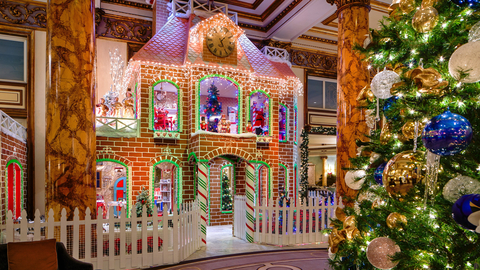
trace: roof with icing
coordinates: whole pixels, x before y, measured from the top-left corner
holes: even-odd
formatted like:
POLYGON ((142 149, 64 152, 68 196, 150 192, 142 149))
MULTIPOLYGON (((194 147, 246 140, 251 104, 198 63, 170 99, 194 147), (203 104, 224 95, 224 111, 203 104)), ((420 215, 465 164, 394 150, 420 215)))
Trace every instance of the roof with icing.
POLYGON ((205 65, 211 67, 217 67, 222 66, 253 72, 255 75, 282 78, 296 76, 287 64, 271 61, 247 38, 242 29, 235 24, 226 16, 221 12, 207 19, 200 20, 192 15, 189 19, 178 18, 173 16, 133 57, 132 60, 137 61, 146 61, 169 65, 205 65), (207 27, 212 24, 219 24, 226 25, 232 32, 237 39, 237 66, 203 61, 203 34, 207 27), (190 27, 195 22, 197 23, 190 27))

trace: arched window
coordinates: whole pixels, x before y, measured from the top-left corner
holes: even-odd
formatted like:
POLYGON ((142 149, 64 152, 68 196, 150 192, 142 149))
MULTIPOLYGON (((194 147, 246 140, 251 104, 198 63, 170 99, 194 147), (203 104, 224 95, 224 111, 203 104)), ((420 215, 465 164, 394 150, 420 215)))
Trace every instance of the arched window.
POLYGON ((222 75, 214 74, 206 76, 199 80, 197 106, 198 110, 197 129, 217 133, 223 133, 236 134, 240 133, 241 127, 241 105, 241 89, 238 83, 232 79, 222 75))
POLYGON ((260 136, 270 136, 271 118, 271 102, 269 94, 262 90, 256 90, 250 93, 249 100, 249 109, 248 118, 247 131, 252 132, 260 136))
POLYGON ((288 140, 288 109, 285 104, 280 103, 279 106, 279 142, 287 142, 288 140))
MULTIPOLYGON (((181 100, 181 94, 179 86, 172 81, 166 80, 160 80, 153 84, 152 89, 151 107, 150 116, 150 127, 155 133, 162 134, 166 132, 180 132, 182 127, 181 100)), ((162 137, 160 135, 155 137, 162 137)))
POLYGON ((128 167, 123 162, 111 159, 99 159, 96 163, 96 177, 97 213, 101 207, 103 214, 103 218, 108 218, 110 209, 114 211, 114 216, 117 217, 123 214, 129 215, 129 207, 130 199, 128 187, 128 167))
POLYGON ((6 169, 6 185, 7 189, 6 202, 7 206, 6 209, 12 211, 14 219, 16 219, 21 216, 21 212, 23 207, 23 184, 24 186, 23 177, 23 170, 22 166, 18 160, 13 159, 7 162, 6 169))
POLYGON ((172 161, 168 160, 163 160, 156 163, 153 167, 153 198, 152 203, 158 206, 158 216, 162 213, 170 213, 172 209, 173 204, 176 203, 178 207, 182 203, 181 176, 181 170, 178 164, 172 161))

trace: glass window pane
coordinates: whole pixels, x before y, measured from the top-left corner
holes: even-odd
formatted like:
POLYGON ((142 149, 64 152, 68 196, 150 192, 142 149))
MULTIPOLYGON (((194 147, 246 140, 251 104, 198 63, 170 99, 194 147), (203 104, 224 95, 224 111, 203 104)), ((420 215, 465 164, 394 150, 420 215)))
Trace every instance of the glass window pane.
POLYGON ((6 80, 25 81, 25 41, 15 40, 8 40, 4 38, 6 36, 0 36, 0 80, 6 80))
POLYGON ((325 82, 325 109, 332 109, 336 110, 337 108, 337 83, 331 82, 325 82))
POLYGON ((287 140, 287 131, 286 133, 287 127, 287 108, 284 106, 280 104, 279 109, 279 141, 282 142, 286 142, 287 140))
POLYGON ((323 108, 323 81, 309 79, 308 82, 308 107, 317 108, 323 108))
POLYGON ((262 92, 254 92, 250 97, 250 121, 247 127, 247 131, 251 131, 256 134, 260 136, 269 136, 269 97, 262 92))
POLYGON ((156 85, 154 89, 154 130, 163 131, 178 131, 178 90, 175 85, 167 82, 163 82, 156 85))

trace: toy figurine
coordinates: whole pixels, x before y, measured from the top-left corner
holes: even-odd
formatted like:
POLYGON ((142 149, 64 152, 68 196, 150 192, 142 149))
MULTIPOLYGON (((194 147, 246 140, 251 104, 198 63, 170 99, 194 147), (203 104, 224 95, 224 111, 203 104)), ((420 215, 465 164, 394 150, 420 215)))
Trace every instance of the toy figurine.
POLYGON ((252 130, 252 126, 251 123, 248 123, 246 129, 247 132, 252 132, 253 128, 252 130))
POLYGON ((205 131, 206 129, 207 131, 207 123, 205 121, 205 117, 202 117, 202 121, 200 125, 201 129, 205 131))
POLYGON ((121 104, 118 100, 118 97, 115 97, 114 101, 112 105, 113 108, 111 117, 116 117, 120 118, 121 116, 122 109, 123 107, 122 102, 121 104))
POLYGON ((109 110, 109 107, 105 104, 105 100, 104 98, 100 98, 100 103, 96 104, 96 107, 100 109, 96 112, 98 113, 97 116, 106 117, 109 110))
POLYGON ((124 118, 134 118, 134 101, 132 92, 130 90, 126 92, 126 98, 122 101, 124 108, 124 118))
POLYGON ((231 131, 231 124, 230 120, 227 120, 227 124, 226 133, 230 133, 231 131))
POLYGON ((281 141, 285 141, 286 137, 286 115, 285 110, 281 110, 281 119, 279 123, 279 140, 281 141))
POLYGON ((265 118, 263 108, 258 108, 254 107, 253 110, 253 115, 252 120, 253 124, 252 126, 254 133, 258 134, 256 135, 261 135, 264 127, 265 118))
POLYGON ((219 133, 227 133, 227 124, 226 119, 224 114, 222 114, 221 119, 219 126, 219 133))
POLYGON ((167 116, 169 112, 166 110, 162 108, 155 108, 155 114, 154 129, 157 130, 165 130, 167 126, 167 116))

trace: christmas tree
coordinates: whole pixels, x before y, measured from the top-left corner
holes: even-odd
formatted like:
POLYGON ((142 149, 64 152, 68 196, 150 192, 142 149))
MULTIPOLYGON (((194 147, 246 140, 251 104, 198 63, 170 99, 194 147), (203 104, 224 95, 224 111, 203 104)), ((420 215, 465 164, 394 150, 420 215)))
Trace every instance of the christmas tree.
POLYGON ((147 216, 152 216, 153 211, 152 208, 152 204, 150 198, 149 192, 143 186, 142 189, 138 194, 137 197, 137 201, 135 205, 137 217, 141 217, 143 212, 143 206, 145 206, 147 211, 147 216))
POLYGON ((360 107, 380 112, 371 118, 384 119, 376 123, 380 128, 372 131, 367 140, 357 142, 360 156, 351 159, 351 167, 345 177, 346 185, 359 191, 355 198, 344 198, 348 205, 343 209, 337 209, 329 239, 331 266, 336 269, 477 269, 480 261, 479 237, 480 191, 480 141, 477 134, 480 129, 480 43, 480 5, 478 0, 442 0, 401 0, 399 4, 392 5, 393 10, 389 18, 384 19, 379 30, 371 31, 370 43, 358 45, 356 49, 363 55, 366 62, 377 73, 358 98, 360 107))
POLYGON ((222 112, 222 108, 221 105, 218 100, 219 92, 218 88, 212 83, 208 90, 208 95, 207 104, 206 104, 204 113, 207 115, 207 119, 209 119, 213 114, 213 116, 218 115, 222 112))
POLYGON ((222 211, 231 211, 232 209, 232 196, 230 186, 230 181, 226 174, 225 174, 222 180, 222 211))

